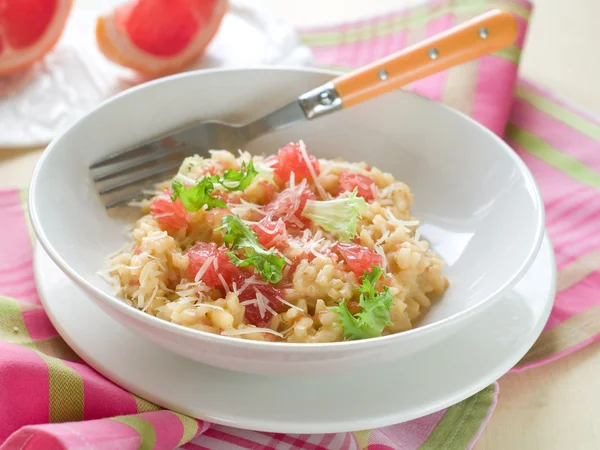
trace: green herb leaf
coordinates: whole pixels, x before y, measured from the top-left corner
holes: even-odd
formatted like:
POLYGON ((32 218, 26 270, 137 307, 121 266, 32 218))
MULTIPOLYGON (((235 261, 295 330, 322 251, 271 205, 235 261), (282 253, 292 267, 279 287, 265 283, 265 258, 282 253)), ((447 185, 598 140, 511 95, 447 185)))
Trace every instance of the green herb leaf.
POLYGON ((347 305, 343 302, 331 310, 340 314, 340 325, 344 328, 343 336, 351 340, 371 338, 380 336, 386 325, 391 325, 390 314, 390 309, 394 298, 387 286, 383 286, 383 292, 378 292, 375 288, 376 284, 383 272, 382 268, 372 265, 371 273, 366 271, 361 278, 362 284, 358 290, 360 293, 359 305, 362 309, 362 311, 354 315, 349 311, 347 305))
POLYGON ((171 185, 173 193, 171 197, 172 201, 175 201, 178 197, 187 211, 192 212, 196 212, 206 205, 208 210, 215 208, 227 208, 226 204, 221 199, 215 198, 210 195, 214 189, 213 181, 211 177, 204 177, 197 182, 194 186, 189 187, 185 187, 180 181, 174 180, 171 185))
POLYGON ((302 212, 302 216, 306 217, 325 230, 335 234, 341 242, 348 242, 357 235, 357 221, 360 216, 362 211, 368 206, 362 197, 357 197, 358 189, 356 188, 347 196, 325 201, 308 200, 302 212))
POLYGON ((274 284, 278 282, 282 279, 282 273, 285 262, 284 258, 276 255, 272 250, 267 250, 260 245, 256 233, 246 225, 242 221, 238 216, 230 215, 225 215, 222 220, 222 225, 220 228, 224 233, 224 240, 227 246, 233 250, 237 250, 241 249, 245 250, 243 260, 232 252, 228 252, 231 262, 240 267, 249 266, 253 266, 261 275, 263 280, 274 284))
POLYGON ((243 191, 250 185, 258 173, 251 160, 246 167, 246 162, 242 162, 241 170, 237 171, 232 169, 227 170, 221 178, 218 178, 218 183, 226 189, 230 191, 243 191))

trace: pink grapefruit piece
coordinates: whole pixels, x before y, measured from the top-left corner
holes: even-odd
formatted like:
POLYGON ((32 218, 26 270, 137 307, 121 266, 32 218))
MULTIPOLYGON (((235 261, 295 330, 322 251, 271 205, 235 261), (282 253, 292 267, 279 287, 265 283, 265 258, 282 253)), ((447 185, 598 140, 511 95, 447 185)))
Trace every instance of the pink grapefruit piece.
POLYGON ((0 75, 6 75, 27 68, 40 59, 53 48, 63 31, 72 6, 73 0, 0 0, 0 75))
POLYGON ((118 64, 152 76, 159 76, 180 71, 202 56, 206 48, 217 32, 228 7, 227 0, 133 0, 98 18, 96 29, 96 39, 101 52, 109 59, 118 64))

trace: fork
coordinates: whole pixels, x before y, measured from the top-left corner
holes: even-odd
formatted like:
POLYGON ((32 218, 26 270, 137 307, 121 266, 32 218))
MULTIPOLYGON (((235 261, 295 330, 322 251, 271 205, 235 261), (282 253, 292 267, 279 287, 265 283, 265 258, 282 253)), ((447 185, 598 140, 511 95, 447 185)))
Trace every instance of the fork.
POLYGON ((144 188, 175 173, 185 157, 200 153, 207 154, 210 149, 238 150, 248 142, 266 133, 283 128, 297 122, 311 120, 336 111, 350 107, 403 86, 419 79, 504 48, 514 43, 518 29, 514 16, 505 11, 492 10, 447 31, 335 79, 299 96, 296 100, 250 123, 237 125, 211 120, 192 124, 151 139, 132 148, 119 151, 94 162, 90 167, 91 175, 104 205, 108 209, 125 204, 141 195, 144 188))

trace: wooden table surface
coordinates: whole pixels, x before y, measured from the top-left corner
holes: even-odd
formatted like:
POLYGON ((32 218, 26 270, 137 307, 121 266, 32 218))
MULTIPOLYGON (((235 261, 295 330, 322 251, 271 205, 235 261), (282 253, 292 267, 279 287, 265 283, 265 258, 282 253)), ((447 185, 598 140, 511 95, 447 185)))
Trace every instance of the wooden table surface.
MULTIPOLYGON (((555 362, 518 374, 511 374, 501 377, 499 402, 491 421, 476 445, 475 450, 564 450, 600 449, 600 342, 555 362)), ((600 52, 598 48, 600 0, 579 0, 575 2, 560 0, 537 0, 521 65, 521 73, 592 113, 600 115, 600 52)), ((408 0, 264 0, 291 23, 298 26, 323 25, 356 19, 396 9, 408 0)), ((20 150, 0 149, 0 188, 28 185, 33 168, 42 151, 38 149, 20 150)))

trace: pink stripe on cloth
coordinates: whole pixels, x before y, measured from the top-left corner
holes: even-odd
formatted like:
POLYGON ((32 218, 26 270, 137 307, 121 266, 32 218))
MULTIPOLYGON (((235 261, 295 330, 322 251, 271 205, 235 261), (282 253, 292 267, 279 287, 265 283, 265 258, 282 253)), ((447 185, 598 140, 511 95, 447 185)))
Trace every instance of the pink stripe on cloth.
POLYGON ((313 55, 321 66, 338 66, 350 68, 355 66, 358 59, 362 60, 366 58, 365 64, 375 59, 372 55, 377 54, 385 55, 382 53, 388 54, 398 50, 405 46, 408 32, 406 31, 396 33, 374 38, 363 42, 363 50, 376 49, 373 54, 356 52, 357 44, 342 44, 331 46, 318 47, 313 49, 313 55))
MULTIPOLYGON (((545 205, 550 205, 550 216, 553 222, 561 219, 565 214, 558 215, 553 213, 553 205, 563 202, 571 202, 574 193, 582 193, 582 185, 577 181, 532 155, 524 151, 520 147, 509 140, 508 142, 526 164, 534 177, 544 200, 545 205)), ((590 192, 588 195, 595 195, 590 192)))
POLYGON ((528 130, 546 142, 552 147, 558 149, 563 153, 573 156, 588 167, 600 172, 600 143, 597 141, 583 134, 561 121, 556 119, 545 112, 536 110, 535 114, 531 114, 531 106, 522 100, 516 99, 511 118, 511 122, 520 127, 528 130))
POLYGON ((590 201, 594 201, 600 194, 596 189, 586 185, 581 185, 573 191, 566 191, 564 196, 556 198, 552 201, 545 202, 546 218, 548 226, 552 228, 562 223, 561 218, 568 217, 572 214, 582 210, 586 210, 590 201))
MULTIPOLYGON (((589 201, 597 195, 592 188, 583 189, 581 184, 577 181, 532 155, 526 152, 520 146, 508 141, 527 165, 534 176, 546 205, 550 205, 547 221, 548 231, 551 238, 560 241, 560 234, 555 235, 554 231, 561 221, 569 220, 566 212, 570 210, 565 204, 574 202, 574 194, 584 195, 589 201)), ((572 261, 572 257, 577 257, 577 253, 573 253, 573 247, 561 245, 554 245, 557 258, 557 264, 559 268, 572 261)), ((580 243, 583 248, 577 251, 582 254, 587 253, 586 249, 589 250, 594 248, 595 242, 584 241, 580 243)), ((576 232, 586 226, 586 222, 574 222, 572 226, 571 232, 576 232)), ((580 234, 585 234, 583 229, 580 234)))
POLYGON ((0 341, 0 443, 18 429, 26 425, 49 422, 49 375, 47 366, 36 352, 28 348, 0 341))
POLYGON ((571 354, 587 346, 600 340, 600 333, 595 335, 569 348, 557 353, 553 354, 545 359, 511 369, 511 372, 521 372, 525 370, 541 366, 559 359, 563 357, 571 354))
MULTIPOLYGON (((448 75, 448 71, 443 71, 413 83, 412 90, 419 94, 438 101, 441 101, 443 96, 445 86, 448 75)), ((426 32, 427 37, 431 37, 452 27, 455 22, 455 18, 454 14, 447 14, 428 23, 426 32)))
POLYGON ((26 310, 22 312, 24 323, 30 337, 34 341, 52 338, 58 335, 58 333, 48 318, 48 317, 43 309, 35 309, 31 310, 26 310))
POLYGON ((388 445, 393 448, 408 449, 418 449, 427 439, 444 416, 447 410, 445 409, 424 417, 381 429, 376 435, 372 434, 368 443, 388 445))
POLYGON ((140 435, 130 427, 126 425, 112 420, 104 419, 102 420, 25 426, 13 435, 0 446, 0 450, 123 450, 138 450, 140 446, 140 435))
POLYGON ((309 34, 337 32, 353 28, 360 28, 367 24, 371 24, 375 21, 378 22, 387 22, 400 17, 406 16, 411 10, 403 10, 401 11, 394 11, 380 15, 357 20, 336 25, 325 25, 309 27, 305 27, 300 30, 300 34, 309 34))
POLYGON ((0 295, 12 297, 30 303, 39 303, 33 280, 32 251, 30 238, 24 212, 21 206, 21 199, 19 190, 3 191, 0 201, 2 213, 2 233, 0 233, 0 246, 3 256, 0 260, 0 295))
POLYGON ((145 419, 153 425, 156 434, 155 449, 169 449, 176 448, 184 432, 184 428, 180 419, 175 415, 167 411, 155 411, 139 414, 139 416, 145 419))
POLYGON ((234 446, 245 449, 255 448, 259 444, 261 449, 268 450, 276 450, 276 446, 270 444, 273 442, 271 438, 255 432, 243 430, 238 430, 227 427, 218 427, 216 426, 211 428, 192 442, 209 446, 213 439, 214 440, 225 443, 225 445, 234 446))
POLYGON ((128 415, 137 413, 137 404, 134 397, 129 392, 109 381, 90 367, 80 363, 68 361, 63 362, 80 375, 83 381, 84 396, 85 400, 83 414, 83 420, 89 420, 98 419, 115 416, 128 415))
POLYGON ((516 39, 514 45, 520 49, 523 48, 526 36, 527 35, 528 21, 521 17, 513 15, 517 23, 518 27, 518 34, 516 39))
POLYGON ((557 294, 551 315, 543 331, 548 331, 568 319, 594 306, 600 304, 600 299, 598 286, 600 286, 600 268, 575 285, 557 294))
POLYGON ((515 86, 517 74, 517 67, 513 62, 494 56, 486 56, 481 58, 478 69, 478 76, 475 88, 474 102, 471 117, 498 135, 502 136, 504 132, 511 109, 512 103, 512 96, 515 86))

